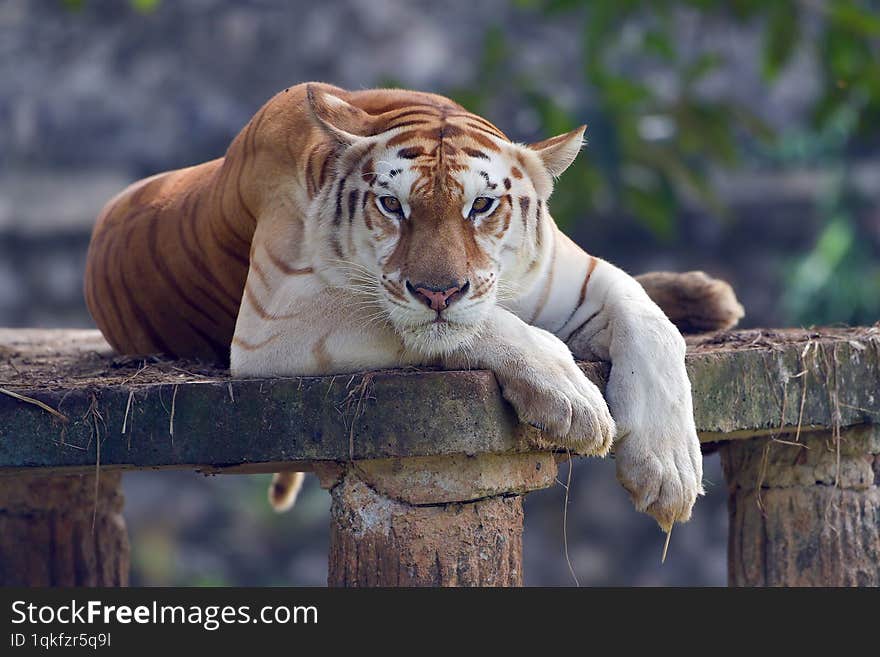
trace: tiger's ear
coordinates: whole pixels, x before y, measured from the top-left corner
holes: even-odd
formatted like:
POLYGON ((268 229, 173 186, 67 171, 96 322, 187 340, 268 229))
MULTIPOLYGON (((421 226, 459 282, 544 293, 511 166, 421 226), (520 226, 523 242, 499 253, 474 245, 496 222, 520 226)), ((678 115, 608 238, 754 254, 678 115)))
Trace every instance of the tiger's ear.
POLYGON ((306 89, 309 108, 313 118, 327 134, 341 144, 346 145, 351 145, 366 136, 373 134, 374 117, 338 97, 323 91, 313 84, 308 84, 306 89))
POLYGON ((587 126, 583 125, 569 132, 527 146, 537 153, 550 175, 557 178, 570 166, 577 156, 584 143, 583 137, 587 126))

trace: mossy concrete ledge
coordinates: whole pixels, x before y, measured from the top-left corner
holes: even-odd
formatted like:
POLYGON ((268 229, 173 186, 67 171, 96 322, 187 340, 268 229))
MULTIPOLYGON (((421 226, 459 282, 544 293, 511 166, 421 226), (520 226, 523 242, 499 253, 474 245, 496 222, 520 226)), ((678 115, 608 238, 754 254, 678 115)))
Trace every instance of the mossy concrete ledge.
MULTIPOLYGON (((521 585, 522 494, 552 485, 559 456, 536 449, 536 429, 520 425, 490 372, 410 370, 385 371, 330 377, 242 380, 200 363, 114 356, 96 331, 0 330, 0 585, 125 584, 127 576, 127 539, 121 514, 120 477, 111 471, 151 468, 189 468, 207 472, 266 472, 312 469, 332 492, 329 584, 345 586, 402 585, 521 585), (84 535, 85 506, 99 522, 97 535, 84 535), (89 504, 65 491, 98 490, 102 493, 89 504)), ((703 443, 720 443, 730 494, 731 533, 730 576, 731 584, 880 584, 877 425, 880 420, 880 328, 738 331, 690 338, 687 365, 693 389, 696 424, 703 443), (845 528, 857 551, 837 549, 828 522, 845 528)), ((588 376, 603 388, 610 370, 606 363, 581 363, 588 376)))
MULTIPOLYGON (((282 467, 309 467, 313 462, 532 451, 531 428, 520 425, 490 372, 390 371, 328 377, 251 380, 231 380, 226 373, 190 363, 115 358, 95 331, 33 331, 0 329, 0 387, 16 396, 0 393, 0 473, 28 471, 91 472, 99 461, 102 468, 195 468, 207 471, 230 469, 269 472, 282 467), (22 400, 21 396, 41 402, 64 417, 22 400)), ((697 430, 705 442, 792 431, 800 425, 802 431, 880 421, 880 329, 837 330, 818 331, 738 332, 694 340, 686 363, 692 383, 697 430)), ((599 385, 604 387, 609 367, 600 363, 583 363, 584 370, 599 385)))

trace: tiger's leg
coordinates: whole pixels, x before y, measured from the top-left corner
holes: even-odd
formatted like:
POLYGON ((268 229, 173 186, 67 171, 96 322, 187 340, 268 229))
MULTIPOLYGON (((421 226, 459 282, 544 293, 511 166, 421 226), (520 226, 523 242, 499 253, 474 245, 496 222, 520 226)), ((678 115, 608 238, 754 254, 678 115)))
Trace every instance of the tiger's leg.
POLYGON ((574 353, 588 352, 612 363, 606 395, 618 425, 615 453, 618 479, 629 493, 637 509, 653 515, 664 530, 669 530, 674 522, 688 521, 697 496, 702 494, 702 459, 694 421, 691 387, 685 367, 685 344, 682 335, 637 281, 607 262, 598 260, 589 284, 590 292, 576 313, 581 321, 567 341, 574 353))
POLYGON ((317 376, 423 364, 424 359, 408 350, 399 336, 379 318, 374 317, 378 311, 361 305, 362 301, 356 296, 335 288, 322 288, 313 282, 303 280, 285 286, 266 301, 260 301, 250 286, 246 286, 231 348, 231 371, 233 376, 317 376))
POLYGON ((580 454, 603 455, 607 453, 615 433, 615 424, 600 391, 581 371, 568 348, 559 338, 544 330, 528 324, 511 312, 497 307, 486 319, 472 342, 443 358, 443 365, 452 368, 483 368, 492 370, 500 383, 504 397, 513 405, 520 419, 541 429, 547 446, 563 447, 580 454))
POLYGON ((685 367, 685 343, 679 331, 636 280, 609 263, 589 255, 557 230, 552 263, 543 280, 548 282, 546 292, 527 297, 518 311, 564 339, 576 357, 611 361, 606 397, 617 426, 617 436, 614 445, 618 478, 629 493, 637 509, 652 514, 664 530, 670 528, 673 522, 687 520, 697 496, 702 493, 702 460, 694 422, 690 382, 685 367), (534 298, 540 299, 540 307, 534 308, 534 298))

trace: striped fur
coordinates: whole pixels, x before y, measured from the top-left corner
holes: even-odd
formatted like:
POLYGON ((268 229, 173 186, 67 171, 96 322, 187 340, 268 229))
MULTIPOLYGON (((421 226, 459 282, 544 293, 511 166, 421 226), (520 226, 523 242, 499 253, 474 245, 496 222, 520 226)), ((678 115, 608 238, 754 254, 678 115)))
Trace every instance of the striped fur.
MULTIPOLYGON (((680 334, 637 282, 608 263, 585 253, 556 228, 547 206, 555 178, 567 168, 580 150, 584 128, 528 146, 511 142, 496 126, 442 96, 401 90, 347 91, 315 82, 289 88, 269 101, 237 136, 224 158, 138 182, 108 204, 96 225, 87 263, 86 298, 96 322, 116 350, 127 353, 164 353, 230 361, 233 375, 247 376, 323 374, 422 364, 491 368, 523 421, 542 427, 545 443, 585 453, 605 454, 617 432, 618 474, 639 508, 654 515, 663 527, 687 518, 700 487, 701 470, 680 334), (599 391, 580 372, 564 339, 579 356, 592 355, 612 361, 608 398, 614 420, 599 391)), ((277 508, 292 502, 301 477, 278 476, 269 497, 277 508)))

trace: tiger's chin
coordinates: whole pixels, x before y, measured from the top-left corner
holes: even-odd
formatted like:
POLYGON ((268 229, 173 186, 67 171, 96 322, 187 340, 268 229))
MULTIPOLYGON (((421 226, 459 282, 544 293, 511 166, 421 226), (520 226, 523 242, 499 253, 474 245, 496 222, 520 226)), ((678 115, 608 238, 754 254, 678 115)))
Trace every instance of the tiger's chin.
POLYGON ((477 326, 448 320, 430 322, 402 327, 397 325, 396 330, 403 340, 406 347, 411 350, 428 358, 434 358, 448 355, 462 348, 468 347, 476 339, 477 326))

